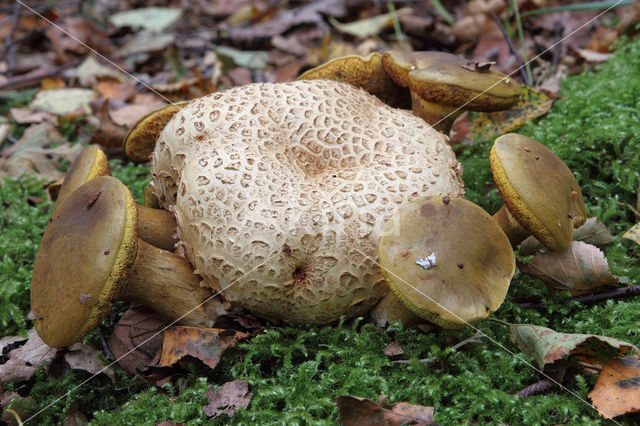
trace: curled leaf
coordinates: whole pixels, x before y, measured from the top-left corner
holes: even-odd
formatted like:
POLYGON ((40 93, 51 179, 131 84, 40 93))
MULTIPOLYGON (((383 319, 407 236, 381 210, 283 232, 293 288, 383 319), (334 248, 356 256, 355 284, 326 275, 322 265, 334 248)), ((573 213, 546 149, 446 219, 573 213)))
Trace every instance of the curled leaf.
POLYGON ((607 261, 603 253, 595 246, 578 241, 574 241, 567 250, 560 252, 548 252, 536 254, 532 260, 525 264, 518 264, 520 272, 539 278, 545 282, 551 291, 562 291, 567 290, 573 295, 588 293, 599 287, 613 285, 619 283, 619 278, 612 275, 609 270, 607 261))
POLYGON ((599 413, 606 418, 612 418, 622 414, 640 411, 640 359, 636 356, 629 356, 619 359, 606 360, 603 364, 602 370, 593 389, 588 396, 599 413))
POLYGON ((211 368, 215 368, 219 361, 223 352, 228 348, 234 346, 238 341, 249 337, 249 334, 234 330, 229 330, 210 328, 188 327, 177 327, 171 327, 165 331, 162 351, 158 365, 163 366, 171 366, 186 355, 189 355, 199 359, 211 368))
POLYGON ((469 134, 474 141, 480 138, 494 139, 499 136, 510 132, 525 124, 527 122, 535 119, 545 114, 552 106, 553 100, 541 93, 527 86, 523 85, 521 94, 519 100, 513 107, 508 110, 490 113, 479 113, 469 134))
MULTIPOLYGON (((573 231, 573 241, 582 241, 588 244, 599 246, 603 246, 607 244, 611 241, 612 237, 605 225, 595 217, 587 219, 583 225, 573 231)), ((532 254, 544 248, 544 247, 534 236, 530 236, 521 243, 519 249, 519 255, 524 256, 532 254)), ((640 231, 640 226, 638 230, 640 231)))
POLYGON ((552 364, 557 360, 571 358, 581 362, 593 364, 598 364, 603 360, 619 358, 628 354, 632 351, 639 352, 637 347, 629 343, 608 337, 595 335, 561 333, 545 327, 526 324, 515 324, 510 326, 510 332, 511 340, 519 347, 522 352, 531 357, 536 361, 541 370, 545 365, 552 364))
POLYGON ((435 424, 433 416, 434 412, 433 407, 429 407, 410 404, 402 402, 394 404, 388 408, 384 408, 380 404, 364 398, 354 396, 344 395, 338 397, 336 400, 342 425, 346 426, 373 425, 373 424, 382 425, 397 426, 409 424, 416 425, 422 425, 435 424))

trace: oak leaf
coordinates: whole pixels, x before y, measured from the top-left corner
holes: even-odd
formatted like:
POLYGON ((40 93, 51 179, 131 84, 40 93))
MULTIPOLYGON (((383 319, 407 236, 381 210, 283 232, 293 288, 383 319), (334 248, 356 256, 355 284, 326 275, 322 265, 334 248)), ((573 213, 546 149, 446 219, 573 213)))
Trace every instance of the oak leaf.
POLYGON ((364 398, 354 396, 345 395, 337 397, 336 401, 342 426, 356 426, 370 424, 397 426, 409 424, 416 425, 422 425, 435 424, 433 416, 434 412, 433 407, 415 405, 402 402, 391 405, 389 408, 385 408, 380 404, 364 398))

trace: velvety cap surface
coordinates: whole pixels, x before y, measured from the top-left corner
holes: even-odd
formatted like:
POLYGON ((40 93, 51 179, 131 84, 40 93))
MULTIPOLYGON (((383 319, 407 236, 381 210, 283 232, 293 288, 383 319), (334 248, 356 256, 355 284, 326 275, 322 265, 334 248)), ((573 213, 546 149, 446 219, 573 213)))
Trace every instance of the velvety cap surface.
POLYGON ((511 278, 515 270, 515 257, 508 239, 494 219, 479 206, 460 198, 445 199, 441 196, 424 196, 404 205, 384 227, 379 244, 379 259, 391 288, 408 307, 421 317, 445 328, 459 328, 487 317, 501 305, 507 292, 511 278))
POLYGON ((73 192, 60 207, 47 227, 35 261, 31 290, 31 307, 37 332, 48 345, 55 347, 67 346, 79 340, 102 320, 110 308, 135 253, 137 242, 135 231, 136 213, 134 200, 128 189, 115 178, 105 176, 93 179, 73 192))
POLYGON ((506 206, 511 214, 539 240, 549 248, 557 251, 566 249, 572 241, 574 227, 580 226, 586 219, 586 212, 581 191, 575 176, 558 156, 543 145, 528 137, 515 134, 508 134, 497 138, 491 151, 490 160, 494 177, 506 206))

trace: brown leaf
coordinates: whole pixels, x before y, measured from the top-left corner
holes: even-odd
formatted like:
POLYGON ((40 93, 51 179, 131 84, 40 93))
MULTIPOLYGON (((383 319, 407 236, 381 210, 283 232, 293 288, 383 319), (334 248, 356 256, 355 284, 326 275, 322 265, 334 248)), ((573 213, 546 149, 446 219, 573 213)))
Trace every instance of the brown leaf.
POLYGON ((128 129, 134 125, 140 119, 147 114, 164 106, 165 102, 154 102, 147 104, 141 104, 127 105, 117 109, 109 111, 109 115, 115 124, 128 129))
POLYGON ((210 328, 188 327, 181 327, 175 326, 165 330, 161 356, 158 365, 161 366, 171 366, 186 355, 189 355, 199 359, 211 368, 215 368, 219 361, 223 352, 228 348, 234 346, 238 341, 249 337, 249 334, 238 331, 210 328))
POLYGON ((224 384, 219 391, 216 391, 214 386, 211 386, 205 396, 209 401, 209 404, 203 407, 203 412, 209 417, 217 417, 224 414, 231 418, 238 409, 246 409, 251 401, 252 394, 248 392, 248 385, 246 380, 236 380, 224 384))
POLYGON ((148 366, 161 350, 163 338, 161 334, 157 334, 166 324, 165 320, 158 314, 150 309, 139 305, 135 305, 128 309, 115 326, 114 331, 108 341, 108 346, 121 367, 128 373, 132 375, 148 366))
POLYGON ((65 353, 64 357, 71 369, 76 369, 83 370, 93 375, 103 373, 109 377, 114 384, 115 382, 115 375, 112 369, 103 365, 99 360, 97 356, 98 351, 92 345, 88 344, 77 343, 68 348, 69 352, 65 353))
POLYGON ((92 144, 98 144, 106 148, 112 148, 121 147, 124 139, 128 132, 127 128, 117 125, 111 118, 109 112, 109 102, 105 99, 95 112, 99 124, 92 136, 90 142, 92 144))
POLYGON ((65 140, 51 123, 44 122, 28 127, 18 142, 3 151, 0 160, 0 175, 7 175, 17 177, 23 174, 30 174, 49 181, 54 181, 62 177, 63 173, 58 170, 64 160, 71 162, 83 148, 80 144, 72 146, 65 140))
POLYGON ((512 131, 523 125, 528 121, 535 119, 545 114, 551 107, 554 101, 545 95, 527 86, 523 85, 521 88, 521 94, 517 104, 508 110, 490 113, 479 112, 469 135, 473 140, 477 140, 481 138, 493 139, 501 135, 512 131))
POLYGON ((574 334, 560 333, 545 327, 526 324, 514 324, 509 326, 511 339, 526 355, 534 358, 541 370, 545 365, 552 364, 557 360, 571 358, 575 360, 592 364, 598 364, 604 360, 618 358, 626 355, 631 351, 638 353, 638 348, 629 343, 603 336, 584 334, 574 334))
POLYGON ((609 272, 607 260, 602 252, 596 247, 580 241, 573 241, 568 249, 561 252, 548 252, 536 254, 533 259, 526 264, 518 264, 519 270, 523 273, 531 275, 543 280, 551 291, 561 291, 568 290, 573 296, 591 292, 597 288, 617 284, 620 280, 609 272))
POLYGON ((630 356, 619 359, 606 360, 601 371, 593 390, 589 393, 588 397, 592 400, 594 406, 603 417, 612 418, 622 414, 640 411, 640 360, 637 356, 630 356))
POLYGON ((23 342, 28 339, 20 336, 6 336, 1 338, 0 339, 0 357, 4 356, 4 353, 6 348, 14 346, 23 342))
POLYGON ((355 396, 343 395, 336 399, 342 426, 355 426, 376 424, 381 425, 397 426, 409 424, 416 425, 420 425, 435 424, 433 417, 434 413, 434 409, 430 407, 409 404, 401 402, 395 404, 388 408, 384 408, 379 404, 367 399, 355 396))
POLYGON ((51 26, 45 32, 58 56, 64 59, 69 59, 68 53, 71 52, 77 54, 86 54, 88 51, 86 45, 103 54, 108 55, 111 50, 111 46, 107 37, 99 28, 89 21, 81 18, 74 18, 68 17, 60 22, 56 22, 56 27, 51 26), (60 32, 60 27, 64 30, 60 32))
MULTIPOLYGON (((607 244, 611 241, 612 237, 605 225, 595 217, 587 219, 583 225, 574 230, 573 239, 575 241, 582 241, 586 243, 598 246, 602 246, 607 244)), ((530 236, 521 243, 519 250, 519 254, 523 256, 535 253, 535 252, 544 248, 544 247, 535 237, 530 236)))
POLYGON ((33 123, 39 123, 45 121, 52 123, 56 123, 56 118, 51 114, 45 111, 35 111, 29 108, 10 108, 9 115, 10 119, 20 124, 33 123))
POLYGON ((26 411, 32 407, 34 402, 31 397, 22 398, 17 392, 7 391, 0 396, 0 406, 2 413, 0 418, 0 422, 3 422, 10 426, 18 426, 19 424, 15 416, 6 410, 8 407, 14 410, 18 417, 22 420, 29 418, 33 413, 32 411, 26 411), (16 404, 14 403, 19 401, 20 403, 16 404))
POLYGON ((129 82, 107 81, 102 81, 91 87, 103 97, 109 99, 116 99, 124 101, 128 101, 136 95, 136 90, 135 85, 129 82))
POLYGON ((56 356, 58 349, 52 348, 45 344, 37 334, 34 328, 28 331, 28 340, 22 347, 11 350, 7 356, 8 359, 6 363, 0 366, 0 382, 11 381, 25 381, 31 379, 35 374, 39 367, 56 356))
POLYGON ((400 344, 396 341, 394 341, 385 348, 383 352, 386 356, 390 357, 397 356, 404 354, 404 350, 401 348, 400 344))

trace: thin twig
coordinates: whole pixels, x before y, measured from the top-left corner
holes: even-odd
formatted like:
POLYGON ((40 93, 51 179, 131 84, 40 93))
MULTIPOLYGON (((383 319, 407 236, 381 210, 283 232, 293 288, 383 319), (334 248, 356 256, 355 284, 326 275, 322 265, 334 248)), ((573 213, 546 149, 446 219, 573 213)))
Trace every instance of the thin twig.
POLYGON ((82 62, 82 58, 78 59, 45 72, 37 74, 29 75, 8 80, 8 81, 0 85, 0 91, 15 88, 19 88, 29 86, 40 82, 42 79, 55 76, 69 68, 75 67, 82 62))
POLYGON ((494 12, 491 12, 491 15, 501 32, 508 45, 509 49, 516 60, 523 80, 527 85, 531 86, 531 82, 529 81, 522 62, 509 35, 508 34, 501 21, 494 12))
MULTIPOLYGON (((581 295, 572 297, 566 300, 566 302, 572 301, 576 301, 584 305, 591 305, 608 300, 622 299, 640 296, 640 285, 634 285, 603 292, 581 295)), ((535 310, 539 312, 547 312, 547 307, 544 303, 528 302, 519 304, 520 308, 535 310)))
POLYGON ((101 342, 102 349, 106 357, 108 358, 109 362, 113 362, 117 359, 116 358, 111 351, 103 335, 101 326, 97 327, 97 332, 100 338, 101 342))
MULTIPOLYGON (((474 335, 452 346, 452 348, 456 351, 467 344, 472 343, 480 343, 481 338, 485 337, 484 333, 476 332, 474 335)), ((425 359, 421 359, 418 361, 422 363, 435 364, 439 362, 437 357, 433 357, 425 359)), ((397 360, 392 363, 403 364, 408 364, 410 360, 397 360)))
POLYGON ((554 382, 548 379, 543 379, 538 382, 528 386, 516 393, 516 396, 521 397, 525 397, 537 395, 546 393, 558 387, 554 382))
POLYGON ((4 48, 2 54, 0 54, 0 57, 5 57, 7 64, 7 75, 10 79, 13 75, 13 71, 15 67, 15 59, 16 45, 13 44, 12 41, 20 19, 21 9, 22 5, 17 1, 14 5, 11 27, 7 38, 6 39, 4 48))

